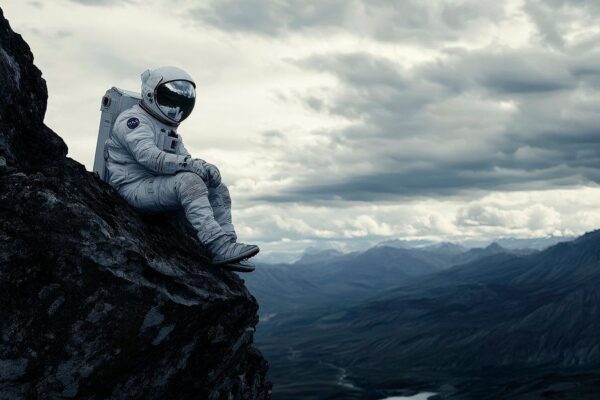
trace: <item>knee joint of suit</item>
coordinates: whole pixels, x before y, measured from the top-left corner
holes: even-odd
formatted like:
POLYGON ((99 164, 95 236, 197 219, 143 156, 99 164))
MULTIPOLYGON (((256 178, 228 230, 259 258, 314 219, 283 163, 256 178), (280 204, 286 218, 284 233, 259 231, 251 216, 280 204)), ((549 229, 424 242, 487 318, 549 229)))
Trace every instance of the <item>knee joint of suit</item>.
POLYGON ((215 191, 221 199, 221 200, 225 206, 230 207, 231 205, 231 199, 229 191, 226 185, 222 183, 220 185, 215 188, 215 191))
POLYGON ((181 199, 191 196, 198 197, 196 196, 206 195, 208 191, 207 187, 203 180, 196 174, 191 172, 182 172, 177 174, 178 178, 177 183, 177 191, 181 199))

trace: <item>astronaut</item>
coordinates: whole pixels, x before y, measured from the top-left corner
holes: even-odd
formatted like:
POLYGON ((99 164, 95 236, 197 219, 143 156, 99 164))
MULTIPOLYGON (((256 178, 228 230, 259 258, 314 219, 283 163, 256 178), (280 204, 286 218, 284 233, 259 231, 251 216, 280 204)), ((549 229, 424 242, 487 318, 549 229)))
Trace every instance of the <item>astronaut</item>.
POLYGON ((112 134, 105 147, 109 182, 129 204, 145 213, 152 213, 183 208, 187 219, 195 229, 199 240, 209 252, 214 265, 223 265, 231 269, 247 272, 253 268, 246 260, 259 252, 258 246, 239 243, 232 221, 231 210, 231 199, 227 188, 221 181, 221 176, 217 167, 203 160, 191 157, 177 131, 179 124, 189 116, 195 105, 195 83, 189 74, 177 67, 163 67, 153 70, 147 70, 142 74, 141 101, 120 114, 115 121, 112 134))

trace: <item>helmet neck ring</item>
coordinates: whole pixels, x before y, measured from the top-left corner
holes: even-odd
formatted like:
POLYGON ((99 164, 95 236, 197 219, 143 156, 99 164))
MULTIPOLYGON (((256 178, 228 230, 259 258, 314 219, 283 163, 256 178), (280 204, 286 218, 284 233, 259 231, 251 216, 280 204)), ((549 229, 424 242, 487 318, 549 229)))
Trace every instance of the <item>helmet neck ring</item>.
POLYGON ((173 121, 160 115, 153 110, 146 104, 145 103, 143 99, 139 101, 139 103, 140 107, 151 116, 156 119, 165 124, 174 127, 178 127, 179 123, 173 121))

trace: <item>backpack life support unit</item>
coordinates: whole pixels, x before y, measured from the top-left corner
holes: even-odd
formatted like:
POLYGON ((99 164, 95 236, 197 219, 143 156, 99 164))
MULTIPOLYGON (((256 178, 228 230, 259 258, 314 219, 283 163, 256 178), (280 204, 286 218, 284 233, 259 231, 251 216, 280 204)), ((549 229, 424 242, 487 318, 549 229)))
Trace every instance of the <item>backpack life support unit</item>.
POLYGON ((118 115, 124 111, 130 108, 139 102, 141 98, 140 94, 114 87, 111 87, 102 98, 101 105, 101 116, 97 141, 93 170, 99 177, 103 181, 108 182, 108 172, 106 166, 106 162, 108 158, 107 150, 105 144, 111 136, 114 123, 118 115))

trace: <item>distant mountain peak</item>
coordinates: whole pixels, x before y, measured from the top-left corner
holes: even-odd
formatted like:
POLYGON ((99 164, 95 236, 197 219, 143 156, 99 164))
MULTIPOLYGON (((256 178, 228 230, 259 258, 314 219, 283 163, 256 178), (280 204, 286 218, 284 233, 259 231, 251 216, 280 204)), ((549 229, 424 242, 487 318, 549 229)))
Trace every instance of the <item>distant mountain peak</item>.
POLYGON ((506 251, 506 249, 496 242, 492 242, 492 243, 488 245, 485 249, 487 251, 496 251, 501 252, 506 251))
POLYGON ((432 253, 445 254, 453 254, 457 255, 466 252, 468 249, 462 245, 451 242, 446 241, 427 246, 421 249, 432 253))
POLYGON ((344 255, 344 253, 336 249, 331 248, 329 249, 322 249, 308 248, 298 260, 293 263, 299 265, 306 264, 310 264, 318 262, 325 262, 339 257, 344 255))

